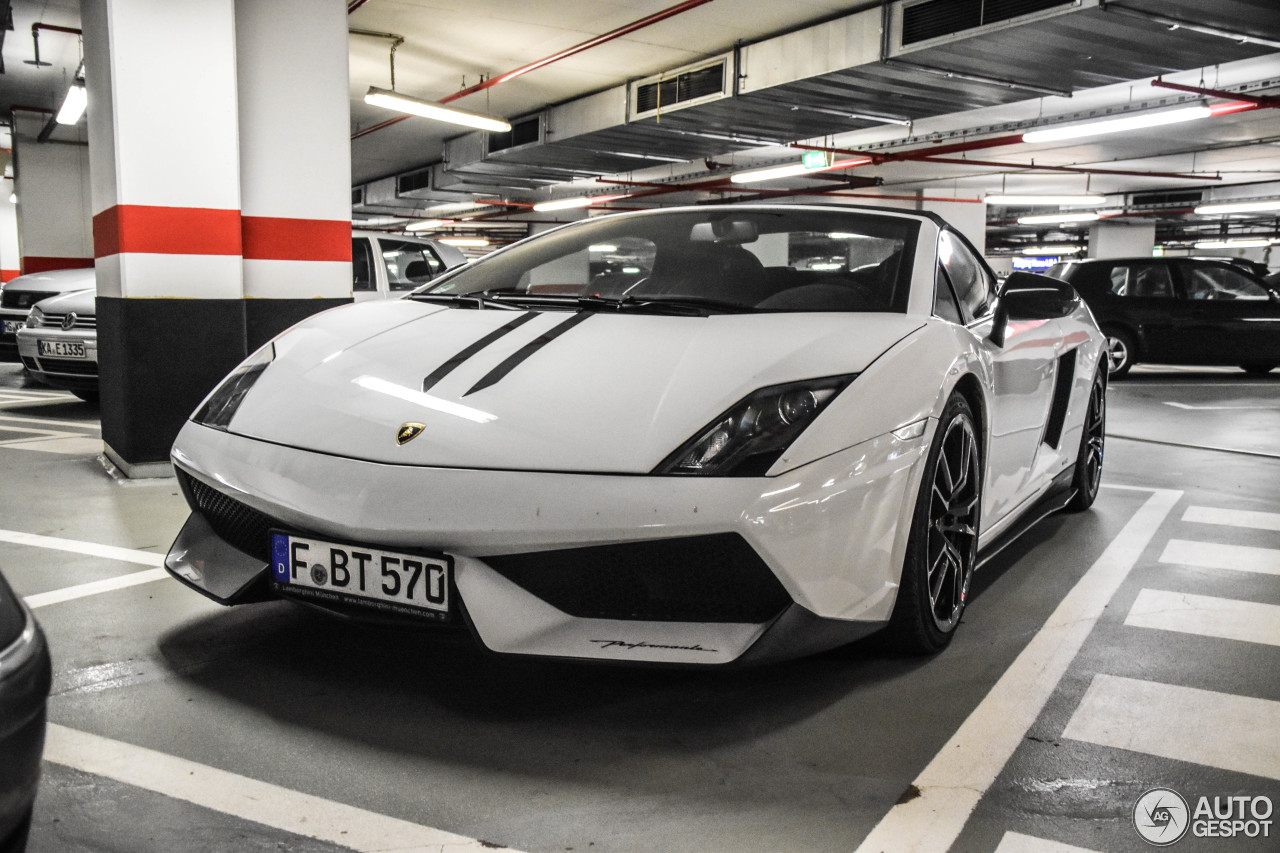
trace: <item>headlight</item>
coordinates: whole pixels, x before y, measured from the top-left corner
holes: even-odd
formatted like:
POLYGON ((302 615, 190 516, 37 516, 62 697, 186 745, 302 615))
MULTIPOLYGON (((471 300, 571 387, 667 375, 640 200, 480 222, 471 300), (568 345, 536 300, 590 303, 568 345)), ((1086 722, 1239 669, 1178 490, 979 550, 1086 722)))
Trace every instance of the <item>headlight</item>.
POLYGON ((43 322, 44 312, 37 307, 33 307, 26 318, 25 327, 30 328, 38 327, 43 322))
POLYGON ((274 343, 268 343, 246 359, 227 376, 206 398, 191 417, 198 424, 227 431, 231 420, 242 401, 262 373, 275 357, 274 343))
POLYGON ((731 408, 663 461, 652 473, 658 474, 721 476, 762 476, 836 394, 854 380, 854 374, 767 387, 753 393, 731 408))

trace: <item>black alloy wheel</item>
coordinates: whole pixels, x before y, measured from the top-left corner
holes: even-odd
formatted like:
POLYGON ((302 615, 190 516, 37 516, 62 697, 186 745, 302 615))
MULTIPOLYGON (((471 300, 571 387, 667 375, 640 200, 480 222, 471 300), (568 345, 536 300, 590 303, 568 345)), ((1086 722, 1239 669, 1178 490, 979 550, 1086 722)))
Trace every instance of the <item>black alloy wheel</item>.
POLYGON ((1082 511, 1090 507, 1095 501, 1101 482, 1105 444, 1106 389, 1105 380, 1100 370, 1095 376, 1089 395, 1084 425, 1075 466, 1072 484, 1075 493, 1067 507, 1073 511, 1082 511))
POLYGON ((1106 337, 1107 357, 1110 377, 1119 378, 1127 374, 1135 362, 1136 350, 1134 340, 1130 334, 1121 330, 1111 330, 1103 332, 1106 337))
POLYGON ((888 630, 891 645, 904 653, 931 654, 948 645, 963 615, 976 562, 982 487, 980 448, 972 409, 962 395, 953 394, 944 410, 930 448, 914 514, 900 586, 888 630))

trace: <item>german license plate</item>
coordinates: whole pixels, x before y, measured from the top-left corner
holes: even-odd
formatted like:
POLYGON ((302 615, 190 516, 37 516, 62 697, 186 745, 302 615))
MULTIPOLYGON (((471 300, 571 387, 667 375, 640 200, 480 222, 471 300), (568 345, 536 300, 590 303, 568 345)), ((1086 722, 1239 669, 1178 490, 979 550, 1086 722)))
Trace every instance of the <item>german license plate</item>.
POLYGON ((52 357, 86 359, 87 355, 84 342, 78 341, 54 341, 38 340, 37 345, 37 352, 40 357, 52 357))
POLYGON ((21 328, 25 325, 25 321, 21 320, 3 320, 3 333, 9 335, 14 335, 21 328))
POLYGON ((401 552, 321 540, 272 531, 272 578, 275 588, 312 600, 360 604, 378 610, 440 620, 449 619, 452 557, 442 554, 401 552))

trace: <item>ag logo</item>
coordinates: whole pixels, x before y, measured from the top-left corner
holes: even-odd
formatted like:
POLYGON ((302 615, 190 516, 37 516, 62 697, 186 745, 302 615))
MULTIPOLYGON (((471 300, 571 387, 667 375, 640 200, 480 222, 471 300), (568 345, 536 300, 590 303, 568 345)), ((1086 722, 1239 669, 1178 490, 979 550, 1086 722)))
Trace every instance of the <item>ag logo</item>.
POLYGON ((1188 831, 1190 814, 1187 804, 1181 795, 1171 789, 1154 788, 1143 794, 1134 805, 1133 820, 1138 834, 1147 842, 1156 846, 1169 846, 1180 840, 1188 831))
POLYGON ((415 438, 425 430, 425 424, 414 422, 408 422, 401 425, 397 433, 396 440, 399 445, 403 445, 415 438))

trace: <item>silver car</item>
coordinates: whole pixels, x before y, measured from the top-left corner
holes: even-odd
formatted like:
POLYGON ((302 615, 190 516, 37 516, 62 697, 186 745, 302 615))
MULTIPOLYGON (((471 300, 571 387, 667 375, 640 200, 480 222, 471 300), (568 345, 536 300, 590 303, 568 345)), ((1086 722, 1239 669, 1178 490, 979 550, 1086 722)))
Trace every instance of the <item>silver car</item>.
POLYGON ((37 303, 54 295, 96 287, 95 270, 90 267, 33 273, 17 277, 0 286, 0 360, 14 361, 17 356, 16 331, 23 326, 30 310, 37 303))
POLYGON ((84 399, 95 399, 97 395, 98 372, 96 318, 96 289, 82 289, 42 300, 33 307, 16 336, 20 359, 27 370, 35 379, 53 387, 69 390, 84 399))

